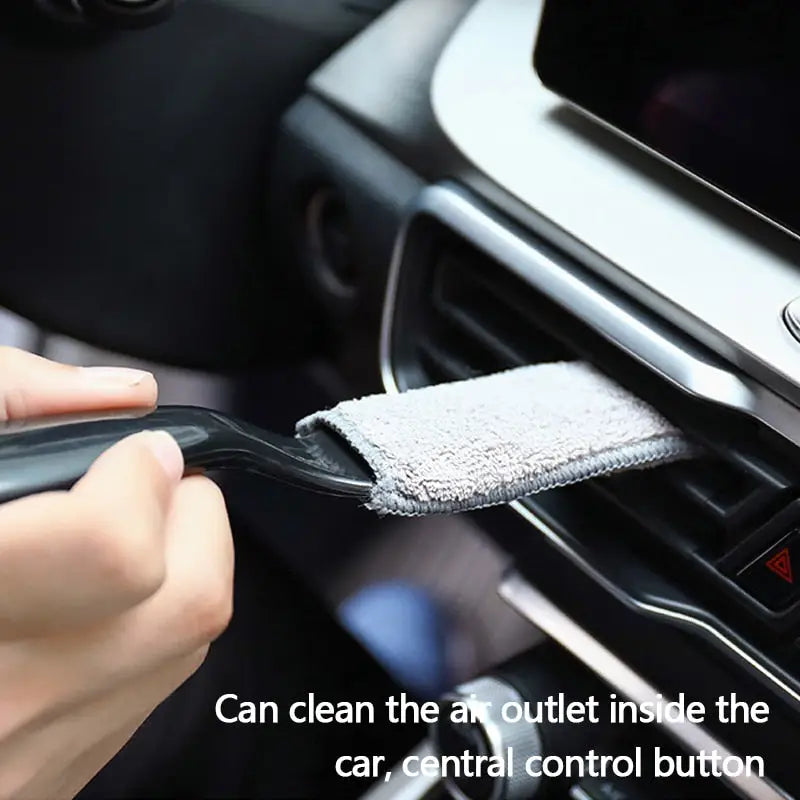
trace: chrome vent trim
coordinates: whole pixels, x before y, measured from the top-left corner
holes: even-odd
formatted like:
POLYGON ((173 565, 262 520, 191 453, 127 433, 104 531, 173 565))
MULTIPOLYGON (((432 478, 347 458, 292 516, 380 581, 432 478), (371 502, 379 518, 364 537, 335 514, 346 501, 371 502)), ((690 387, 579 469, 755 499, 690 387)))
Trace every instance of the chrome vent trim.
POLYGON ((496 260, 551 300, 577 316, 604 338, 675 386, 693 396, 747 414, 763 423, 795 445, 800 446, 800 412, 788 401, 745 376, 734 373, 723 365, 714 363, 686 342, 676 342, 670 333, 638 315, 636 310, 606 296, 598 282, 592 286, 584 276, 577 276, 566 261, 543 247, 536 247, 476 205, 457 188, 448 184, 429 186, 420 194, 396 246, 389 278, 381 335, 381 370, 385 387, 398 390, 391 364, 391 331, 398 283, 408 229, 413 216, 429 214, 459 233, 466 240, 496 260))

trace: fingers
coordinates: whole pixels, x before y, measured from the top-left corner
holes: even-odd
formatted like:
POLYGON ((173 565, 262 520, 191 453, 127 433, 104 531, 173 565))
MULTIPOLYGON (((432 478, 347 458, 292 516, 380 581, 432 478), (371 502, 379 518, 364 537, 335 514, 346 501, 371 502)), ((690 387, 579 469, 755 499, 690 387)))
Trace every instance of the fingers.
POLYGON ((164 581, 167 564, 166 524, 175 491, 183 471, 183 458, 175 441, 164 432, 145 432, 126 439, 104 453, 70 492, 51 493, 18 500, 0 507, 0 638, 34 636, 50 631, 64 631, 89 625, 135 606, 158 591, 164 581))
MULTIPOLYGON (((159 495, 159 481, 149 488, 164 519, 152 550, 162 558, 159 588, 138 604, 88 627, 55 630, 33 638, 0 640, 0 684, 13 689, 0 696, 0 765, 0 796, 70 796, 121 746, 151 711, 201 665, 210 644, 225 629, 232 613, 234 550, 224 501, 218 488, 206 478, 198 476, 181 480, 170 494, 159 495)), ((175 478, 153 454, 145 434, 119 444, 117 452, 108 451, 70 496, 81 507, 83 491, 88 497, 143 478, 135 472, 114 482, 109 476, 124 465, 153 458, 167 481, 175 478)), ((79 519, 96 522, 105 516, 78 511, 79 519)), ((107 563, 132 563, 138 559, 130 556, 107 563)), ((96 556, 91 549, 83 556, 96 566, 96 556)), ((139 498, 148 492, 131 490, 131 497, 139 498)), ((47 569, 52 587, 61 586, 47 569)), ((75 559, 76 569, 86 565, 75 559)))
POLYGON ((0 761, 11 766, 0 773, 0 797, 36 797, 71 798, 120 750, 158 705, 193 674, 205 658, 207 647, 162 664, 154 671, 141 675, 86 704, 82 704, 35 725, 28 725, 0 743, 0 761))
MULTIPOLYGON (((222 493, 209 479, 198 476, 182 480, 175 491, 166 524, 166 579, 158 591, 124 615, 84 631, 31 641, 26 649, 29 657, 43 666, 41 673, 17 676, 18 683, 31 687, 23 693, 52 704, 54 695, 71 697, 74 703, 103 692, 142 673, 157 670, 162 663, 195 653, 217 638, 226 628, 232 613, 234 560, 232 538, 222 493), (56 685, 50 685, 52 667, 57 664, 58 680, 56 685)), ((36 714, 36 708, 24 709, 24 717, 36 714)))
POLYGON ((233 612, 234 549, 231 530, 224 497, 218 486, 206 477, 196 476, 181 482, 175 494, 167 523, 167 570, 169 578, 160 592, 151 599, 152 610, 158 618, 164 635, 171 631, 177 648, 170 654, 178 656, 213 642, 227 627, 233 612))
POLYGON ((157 387, 152 374, 135 370, 110 368, 83 368, 60 364, 14 348, 0 347, 0 420, 21 419, 40 416, 103 410, 154 406, 157 399, 157 387))
MULTIPOLYGON (((0 506, 0 684, 7 688, 0 695, 0 797, 72 797, 125 743, 157 705, 200 666, 212 641, 225 629, 232 613, 233 545, 223 497, 215 485, 203 477, 183 478, 184 460, 176 442, 164 432, 146 432, 126 439, 104 453, 71 491, 43 494, 0 506)), ((105 370, 93 371, 59 365, 9 348, 0 348, 0 420, 87 410, 153 405, 156 399, 156 383, 147 374, 105 370)))
POLYGON ((130 667, 139 670, 153 669, 160 660, 178 658, 214 641, 227 627, 233 611, 234 552, 230 526, 222 493, 214 483, 205 477, 197 476, 181 481, 175 493, 167 522, 166 580, 160 590, 126 616, 112 633, 96 635, 93 647, 97 663, 107 663, 115 657, 115 649, 124 646, 131 654, 130 667))

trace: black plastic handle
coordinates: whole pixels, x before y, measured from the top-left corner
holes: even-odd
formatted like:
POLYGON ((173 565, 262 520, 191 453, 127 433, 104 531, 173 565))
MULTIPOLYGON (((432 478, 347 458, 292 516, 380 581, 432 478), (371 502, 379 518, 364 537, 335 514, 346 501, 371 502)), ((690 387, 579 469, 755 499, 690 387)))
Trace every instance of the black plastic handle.
POLYGON ((0 503, 44 491, 67 489, 82 477, 97 457, 115 443, 136 432, 162 430, 174 436, 183 453, 187 472, 209 469, 242 469, 306 488, 335 495, 366 498, 373 483, 367 469, 341 444, 324 433, 302 438, 293 438, 276 435, 213 411, 196 407, 164 406, 144 415, 112 414, 102 417, 64 418, 7 424, 0 434, 0 503))

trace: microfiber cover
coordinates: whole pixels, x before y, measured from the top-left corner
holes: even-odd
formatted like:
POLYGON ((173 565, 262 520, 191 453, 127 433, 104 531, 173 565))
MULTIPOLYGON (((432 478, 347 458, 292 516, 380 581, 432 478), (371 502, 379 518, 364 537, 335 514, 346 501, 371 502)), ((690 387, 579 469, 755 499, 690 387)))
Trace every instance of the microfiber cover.
POLYGON ((456 512, 509 502, 536 492, 626 470, 656 466, 694 455, 694 448, 675 427, 650 406, 584 362, 560 362, 520 368, 498 374, 390 395, 378 395, 342 403, 333 409, 314 414, 298 423, 298 434, 306 433, 318 426, 327 426, 342 435, 372 468, 376 482, 366 506, 382 514, 415 515, 456 512))

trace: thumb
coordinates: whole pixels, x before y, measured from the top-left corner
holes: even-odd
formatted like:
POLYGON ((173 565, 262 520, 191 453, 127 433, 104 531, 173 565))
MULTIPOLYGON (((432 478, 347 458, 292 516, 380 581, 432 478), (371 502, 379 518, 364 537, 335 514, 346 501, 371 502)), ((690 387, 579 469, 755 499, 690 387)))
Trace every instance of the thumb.
POLYGON ((150 373, 131 369, 98 367, 86 368, 60 364, 12 347, 0 347, 0 421, 40 416, 115 409, 154 406, 157 399, 156 381, 150 373))
POLYGON ((145 432, 131 436, 105 451, 70 492, 49 492, 0 505, 0 642, 10 637, 33 636, 74 627, 87 626, 138 605, 158 590, 166 576, 165 519, 184 468, 180 447, 164 432, 145 432))

